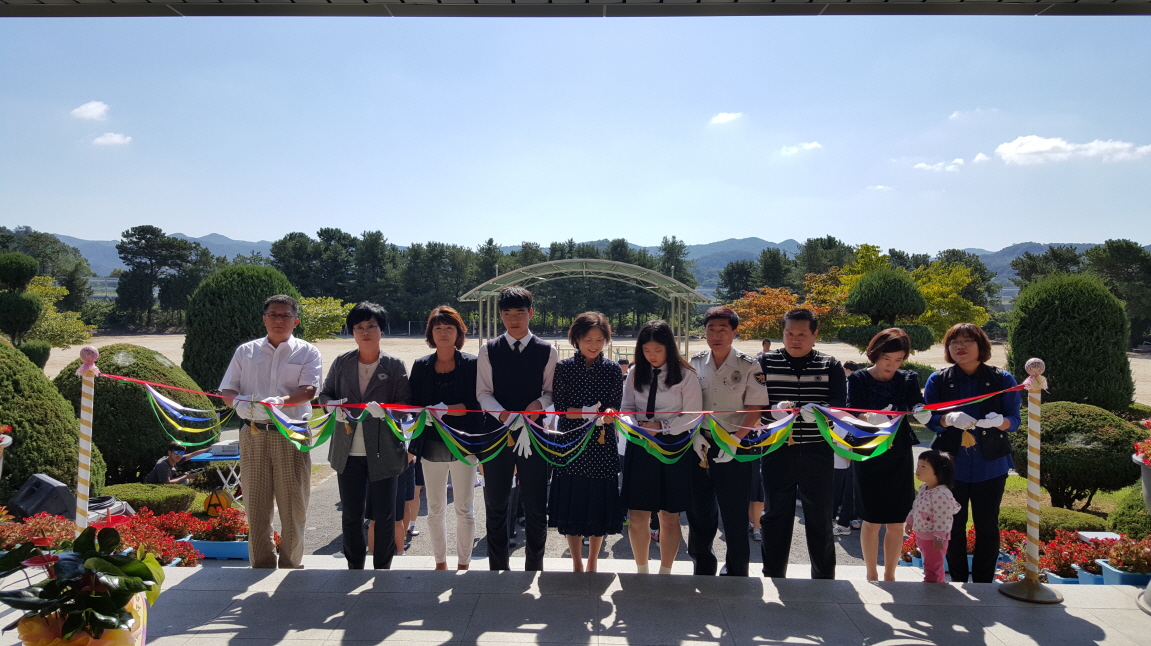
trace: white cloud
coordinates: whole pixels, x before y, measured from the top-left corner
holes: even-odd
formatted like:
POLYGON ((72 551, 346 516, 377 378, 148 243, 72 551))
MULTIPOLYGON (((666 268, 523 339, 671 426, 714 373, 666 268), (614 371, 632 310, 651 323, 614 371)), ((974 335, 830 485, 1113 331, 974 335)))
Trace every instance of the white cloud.
POLYGON ((985 162, 990 160, 990 157, 982 153, 979 153, 973 158, 972 163, 976 163, 976 164, 985 162))
POLYGON ((742 117, 742 112, 736 112, 732 113, 726 112, 721 112, 714 116, 710 121, 711 124, 722 124, 734 121, 742 117))
POLYGON ((986 109, 976 108, 977 109, 966 111, 954 111, 948 118, 952 121, 957 121, 987 114, 1000 112, 997 108, 986 109))
POLYGON ((71 111, 71 115, 76 118, 87 120, 105 120, 109 106, 101 101, 91 101, 76 108, 71 111))
POLYGON ((93 140, 93 144, 98 145, 124 145, 129 143, 132 139, 132 137, 117 133, 113 133, 109 132, 99 136, 93 140))
POLYGON ((949 162, 940 162, 933 164, 928 164, 921 162, 914 165, 912 169, 926 170, 936 172, 944 171, 953 172, 958 171, 960 166, 964 165, 964 160, 961 158, 957 158, 949 162))
POLYGON ((785 146, 780 150, 781 154, 787 156, 796 154, 802 150, 810 150, 820 148, 823 146, 817 142, 813 141, 814 142, 803 142, 795 146, 785 146))
POLYGON ((1135 160, 1151 154, 1151 145, 1139 146, 1129 142, 1109 140, 1096 140, 1083 144, 1070 143, 1061 138, 1046 138, 1033 135, 1019 137, 1013 141, 999 145, 995 151, 1007 164, 1030 165, 1065 161, 1075 158, 1101 158, 1104 162, 1127 161, 1135 160))
POLYGON ((892 190, 892 187, 883 185, 873 185, 867 187, 867 190, 880 191, 885 191, 892 190))

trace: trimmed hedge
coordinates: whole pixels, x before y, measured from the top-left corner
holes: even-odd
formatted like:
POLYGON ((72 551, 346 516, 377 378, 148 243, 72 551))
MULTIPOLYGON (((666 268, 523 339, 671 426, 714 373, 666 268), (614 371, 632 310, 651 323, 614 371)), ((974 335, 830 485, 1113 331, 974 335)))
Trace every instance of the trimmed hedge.
MULTIPOLYGON (((60 394, 40 369, 18 350, 6 342, 0 341, 0 425, 11 426, 12 445, 5 450, 3 476, 0 480, 0 501, 7 502, 32 475, 42 473, 68 485, 74 491, 78 465, 78 436, 79 424, 72 407, 60 394)), ((97 448, 92 453, 90 495, 99 495, 105 482, 105 463, 97 448)))
POLYGON ((923 314, 926 309, 926 302, 918 287, 907 272, 892 268, 885 268, 871 271, 863 275, 851 290, 845 302, 847 313, 869 316, 873 325, 878 325, 885 321, 891 326, 898 317, 914 317, 923 314))
POLYGON ((156 515, 160 515, 171 512, 187 512, 196 496, 196 491, 188 486, 176 484, 159 484, 125 483, 106 487, 103 494, 113 496, 128 503, 137 511, 146 507, 156 515))
POLYGON ((1055 274, 1035 282, 1023 289, 1016 300, 1009 328, 1008 370, 1014 375, 1027 375, 1023 365, 1031 356, 1045 360, 1050 392, 1048 401, 1068 401, 1089 404, 1108 410, 1124 410, 1133 401, 1134 387, 1127 351, 1129 340, 1129 324, 1124 304, 1110 292, 1099 278, 1086 274, 1055 274))
POLYGON ((37 275, 39 268, 38 260, 29 255, 17 252, 0 253, 0 288, 15 293, 23 292, 31 281, 37 275))
POLYGON ((1134 402, 1124 409, 1113 411, 1118 417, 1127 421, 1136 422, 1140 422, 1151 418, 1151 406, 1140 403, 1134 402))
MULTIPOLYGON (((301 297, 284 274, 270 267, 258 266, 231 266, 214 272, 202 282, 190 299, 186 313, 187 331, 184 346, 183 368, 197 382, 203 385, 205 390, 214 391, 218 388, 237 345, 267 335, 262 321, 263 303, 268 297, 284 293, 299 301, 301 297)), ((303 323, 296 328, 295 335, 301 338, 307 337, 303 323)))
POLYGON ((1113 532, 1124 534, 1131 538, 1140 539, 1151 535, 1151 517, 1148 513, 1140 485, 1126 488, 1121 492, 1116 509, 1108 517, 1108 529, 1113 532))
MULTIPOLYGON (((95 384, 93 441, 104 450, 108 463, 108 480, 109 484, 139 483, 161 457, 167 454, 167 445, 171 441, 150 405, 145 389, 142 385, 98 377, 95 384)), ((100 349, 97 366, 102 372, 197 390, 201 389, 181 368, 154 350, 130 344, 113 344, 100 349)), ((74 374, 81 362, 77 359, 61 370, 55 381, 57 389, 79 411, 81 379, 74 374)), ((212 409, 216 406, 205 396, 180 391, 160 389, 164 395, 184 405, 198 409, 212 409)), ((173 435, 181 440, 195 442, 209 439, 206 434, 177 433, 173 435)))
POLYGON ((50 355, 51 349, 51 345, 46 341, 27 341, 17 348, 36 365, 43 370, 50 355))
POLYGON ((25 293, 0 292, 0 331, 7 335, 14 344, 18 344, 22 342, 26 334, 31 330, 38 320, 43 310, 43 304, 38 295, 25 293))
MULTIPOLYGON (((1039 536, 1040 540, 1045 542, 1055 539, 1055 530, 1078 531, 1106 531, 1108 522, 1102 518, 1088 513, 1055 507, 1043 507, 1040 511, 1040 521, 1039 536)), ((1027 533, 1027 516, 1025 507, 1011 506, 1000 507, 999 524, 1001 530, 1011 530, 1027 533)))
POLYGON ((935 342, 933 334, 929 327, 921 325, 899 325, 895 326, 875 325, 863 325, 859 326, 846 326, 839 329, 836 337, 841 341, 849 344, 864 352, 874 336, 880 332, 891 327, 896 327, 903 330, 908 334, 912 352, 928 350, 935 342))
MULTIPOLYGON (((1139 467, 1130 460, 1133 445, 1147 436, 1142 429, 1098 407, 1070 402, 1051 402, 1042 405, 1041 484, 1051 494, 1053 506, 1070 509, 1076 501, 1090 498, 1097 490, 1114 491, 1132 484, 1140 476, 1139 467)), ((1027 473, 1027 433, 1022 429, 1010 434, 1016 471, 1024 477, 1027 473)))

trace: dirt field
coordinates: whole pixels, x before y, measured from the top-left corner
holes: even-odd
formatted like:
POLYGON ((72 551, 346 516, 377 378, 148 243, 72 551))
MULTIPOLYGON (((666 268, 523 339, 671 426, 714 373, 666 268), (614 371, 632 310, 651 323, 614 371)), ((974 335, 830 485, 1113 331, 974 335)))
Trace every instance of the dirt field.
MULTIPOLYGON (((184 335, 161 335, 98 336, 93 338, 92 345, 100 347, 116 343, 130 343, 151 348, 177 363, 182 360, 184 335)), ((422 337, 386 337, 382 343, 386 351, 397 356, 410 366, 414 360, 431 352, 422 337)), ((1151 404, 1151 356, 1130 354, 1131 367, 1136 387, 1135 401, 1151 404)), ((324 375, 334 357, 355 347, 354 341, 347 338, 326 340, 316 343, 324 358, 324 375)), ((54 349, 44 370, 52 378, 66 365, 79 356, 79 346, 66 350, 54 349)), ((841 343, 819 343, 818 349, 831 354, 842 360, 866 361, 865 357, 852 347, 841 343)), ((913 354, 914 361, 939 367, 945 367, 942 345, 936 345, 927 351, 913 354)), ((992 365, 1006 365, 1006 348, 1000 344, 993 347, 992 365)), ((740 341, 735 345, 738 349, 751 354, 757 353, 761 347, 757 341, 740 341)), ((631 347, 635 341, 626 338, 617 340, 617 346, 631 347)), ((693 353, 705 347, 703 341, 693 341, 691 346, 693 353)), ((477 350, 477 344, 473 340, 463 349, 474 354, 477 350)), ((549 339, 559 342, 559 348, 569 348, 566 339, 549 339)), ((210 388, 216 384, 203 384, 210 388)))

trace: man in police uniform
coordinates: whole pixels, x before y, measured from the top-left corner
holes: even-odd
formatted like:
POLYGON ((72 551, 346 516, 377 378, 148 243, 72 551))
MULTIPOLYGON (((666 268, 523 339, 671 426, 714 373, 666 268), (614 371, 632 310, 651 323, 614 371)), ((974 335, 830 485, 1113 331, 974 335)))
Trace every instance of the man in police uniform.
MULTIPOLYGON (((720 449, 709 431, 702 431, 696 443, 697 463, 693 469, 694 504, 688 513, 689 527, 688 551, 695 564, 694 574, 712 576, 716 574, 717 560, 712 546, 718 527, 718 519, 722 517, 726 539, 726 563, 722 575, 748 576, 750 549, 748 529, 748 511, 751 495, 752 470, 759 462, 739 462, 720 449)), ((748 434, 746 428, 760 425, 760 410, 770 402, 760 366, 754 357, 732 349, 740 317, 729 307, 712 307, 704 315, 705 334, 709 349, 692 356, 690 362, 702 385, 704 410, 745 412, 716 413, 715 418, 731 435, 742 438, 748 434)))

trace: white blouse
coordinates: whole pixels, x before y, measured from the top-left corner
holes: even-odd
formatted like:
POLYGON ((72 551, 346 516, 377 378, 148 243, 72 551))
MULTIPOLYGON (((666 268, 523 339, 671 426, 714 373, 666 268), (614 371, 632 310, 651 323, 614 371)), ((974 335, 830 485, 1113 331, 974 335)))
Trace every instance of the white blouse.
MULTIPOLYGON (((677 415, 673 413, 684 411, 700 411, 702 407, 702 389, 694 371, 684 366, 681 382, 669 387, 666 382, 666 370, 661 370, 658 382, 654 421, 666 421, 668 425, 673 427, 688 423, 696 418, 698 414, 689 414, 677 415)), ((621 409, 621 413, 634 413, 635 423, 649 421, 646 414, 650 386, 644 389, 637 389, 635 382, 637 370, 633 368, 628 373, 624 388, 621 409)))

